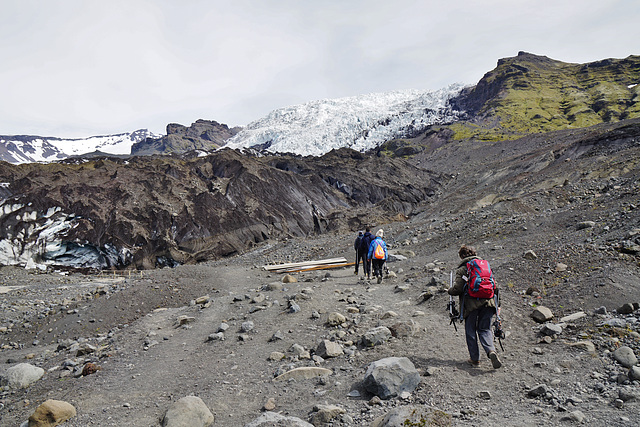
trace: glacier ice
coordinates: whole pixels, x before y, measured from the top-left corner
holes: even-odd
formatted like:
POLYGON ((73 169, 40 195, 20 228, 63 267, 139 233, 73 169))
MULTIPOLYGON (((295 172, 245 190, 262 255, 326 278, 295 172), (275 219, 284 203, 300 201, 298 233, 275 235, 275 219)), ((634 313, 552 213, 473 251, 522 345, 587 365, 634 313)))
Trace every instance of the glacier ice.
POLYGON ((251 123, 227 142, 223 148, 256 148, 274 152, 319 156, 337 148, 348 147, 360 151, 366 151, 394 138, 409 137, 434 124, 450 123, 458 118, 461 113, 451 107, 449 101, 460 93, 464 86, 458 83, 436 91, 425 91, 411 90, 369 94, 335 99, 325 99, 277 109, 260 119, 251 123))

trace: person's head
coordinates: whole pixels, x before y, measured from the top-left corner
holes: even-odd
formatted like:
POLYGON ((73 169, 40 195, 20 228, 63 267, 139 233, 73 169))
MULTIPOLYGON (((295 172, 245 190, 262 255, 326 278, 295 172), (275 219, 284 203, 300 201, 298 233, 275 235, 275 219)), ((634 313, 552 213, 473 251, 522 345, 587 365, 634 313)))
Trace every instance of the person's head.
POLYGON ((376 232, 376 236, 382 238, 384 237, 384 233, 382 229, 380 229, 376 232))
POLYGON ((359 236, 363 236, 363 232, 361 231, 359 231, 358 234, 359 236))
POLYGON ((472 256, 476 256, 477 255, 475 247, 464 245, 463 244, 459 250, 459 257, 462 259, 472 256))
POLYGON ((366 232, 370 232, 371 230, 371 229, 368 225, 365 229, 366 232))

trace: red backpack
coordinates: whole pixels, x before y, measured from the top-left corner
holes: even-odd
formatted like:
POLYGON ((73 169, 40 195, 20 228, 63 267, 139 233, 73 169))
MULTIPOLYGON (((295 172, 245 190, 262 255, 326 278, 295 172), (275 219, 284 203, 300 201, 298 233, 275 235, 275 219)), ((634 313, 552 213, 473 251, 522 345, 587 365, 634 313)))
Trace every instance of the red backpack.
POLYGON ((467 269, 467 275, 468 279, 467 286, 467 292, 470 297, 487 299, 488 298, 493 298, 495 287, 495 281, 488 261, 480 259, 474 259, 466 263, 467 269))

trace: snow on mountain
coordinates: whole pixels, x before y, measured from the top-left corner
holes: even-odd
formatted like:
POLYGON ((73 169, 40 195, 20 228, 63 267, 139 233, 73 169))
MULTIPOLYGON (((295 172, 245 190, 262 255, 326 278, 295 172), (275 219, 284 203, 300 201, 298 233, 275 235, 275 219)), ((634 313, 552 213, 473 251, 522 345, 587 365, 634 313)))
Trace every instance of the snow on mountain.
POLYGON ((433 124, 449 123, 456 120, 460 113, 449 106, 450 99, 458 95, 464 86, 457 84, 435 91, 421 91, 413 90, 378 93, 335 99, 325 99, 274 110, 265 117, 251 123, 227 142, 224 148, 245 148, 252 147, 273 152, 320 156, 334 149, 346 147, 361 151, 367 151, 391 139, 411 136, 433 124))
POLYGON ((71 156, 80 155, 97 151, 118 155, 130 155, 132 145, 147 138, 157 138, 161 135, 154 134, 145 129, 141 129, 133 132, 102 136, 92 136, 87 138, 67 139, 52 137, 30 136, 21 135, 15 136, 0 136, 0 159, 11 163, 48 162, 60 160, 71 156))

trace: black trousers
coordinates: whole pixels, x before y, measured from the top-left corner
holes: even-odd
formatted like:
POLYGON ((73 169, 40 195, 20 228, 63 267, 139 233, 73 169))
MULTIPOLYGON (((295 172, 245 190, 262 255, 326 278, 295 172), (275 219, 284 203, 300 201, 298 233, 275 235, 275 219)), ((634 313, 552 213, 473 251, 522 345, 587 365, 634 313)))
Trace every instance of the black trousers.
POLYGON ((386 260, 377 259, 373 259, 372 262, 373 264, 374 276, 378 276, 382 277, 382 271, 385 261, 386 260))
POLYGON ((362 260, 363 267, 363 271, 365 275, 370 274, 370 264, 368 264, 367 259, 367 252, 363 251, 357 251, 357 256, 355 268, 355 272, 358 273, 360 260, 361 262, 362 260))

